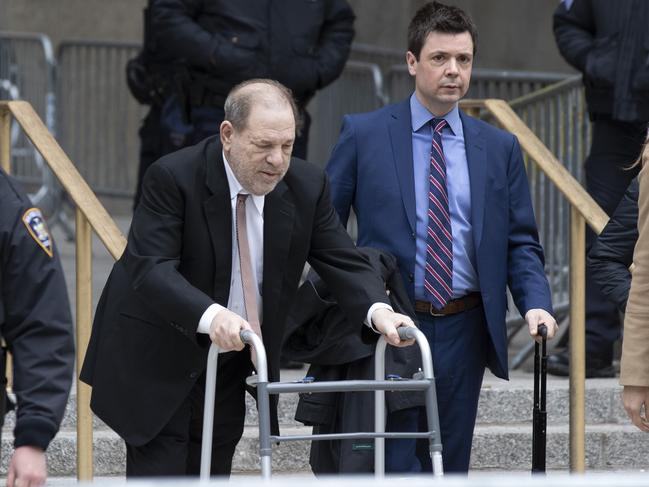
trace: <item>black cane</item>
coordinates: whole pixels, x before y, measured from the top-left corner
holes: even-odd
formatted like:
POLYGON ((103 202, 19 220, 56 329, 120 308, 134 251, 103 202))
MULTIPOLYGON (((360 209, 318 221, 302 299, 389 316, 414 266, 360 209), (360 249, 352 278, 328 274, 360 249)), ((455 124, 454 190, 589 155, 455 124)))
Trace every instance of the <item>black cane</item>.
POLYGON ((534 390, 532 452, 532 473, 545 473, 546 469, 546 428, 547 424, 546 409, 547 356, 546 348, 547 330, 546 325, 541 324, 538 328, 538 332, 542 339, 540 348, 539 343, 535 343, 534 368, 534 390), (539 348, 542 350, 539 355, 539 348))

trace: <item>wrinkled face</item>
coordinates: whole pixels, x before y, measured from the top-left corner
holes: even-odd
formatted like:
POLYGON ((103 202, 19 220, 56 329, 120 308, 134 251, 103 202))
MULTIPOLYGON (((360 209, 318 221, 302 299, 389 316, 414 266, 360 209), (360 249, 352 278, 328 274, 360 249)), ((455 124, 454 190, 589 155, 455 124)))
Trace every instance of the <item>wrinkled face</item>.
POLYGON ((415 77, 416 95, 420 102, 434 114, 440 116, 449 112, 454 106, 466 93, 469 87, 473 60, 473 42, 469 31, 458 34, 443 33, 434 31, 429 33, 423 46, 418 61, 413 52, 408 51, 406 57, 409 73, 415 77))
POLYGON ((222 123, 220 129, 221 140, 226 157, 237 179, 245 190, 254 195, 264 195, 272 191, 288 170, 295 136, 295 122, 293 113, 289 105, 280 105, 272 108, 261 103, 253 106, 244 128, 237 130, 227 120, 222 123))

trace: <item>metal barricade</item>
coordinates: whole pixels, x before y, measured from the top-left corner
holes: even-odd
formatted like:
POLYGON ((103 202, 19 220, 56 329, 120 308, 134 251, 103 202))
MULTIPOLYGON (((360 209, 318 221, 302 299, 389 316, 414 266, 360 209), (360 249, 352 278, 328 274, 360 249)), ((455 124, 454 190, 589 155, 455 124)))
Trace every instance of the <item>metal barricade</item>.
MULTIPOLYGON (((528 126, 566 167, 577 180, 583 182, 583 164, 590 146, 591 130, 583 89, 580 76, 575 76, 530 94, 510 101, 511 106, 528 126)), ((528 164, 526 159, 526 165, 541 243, 544 249, 546 260, 546 272, 552 290, 555 312, 560 319, 567 314, 570 295, 569 279, 570 267, 570 242, 569 233, 570 205, 560 192, 535 164, 528 164)), ((512 367, 517 368, 532 351, 533 342, 519 352, 512 360, 512 367)))
POLYGON ((354 61, 349 61, 340 77, 333 83, 324 89, 319 91, 309 106, 309 112, 312 117, 308 154, 308 160, 324 167, 338 138, 343 115, 353 113, 372 111, 387 103, 383 90, 383 79, 380 69, 376 64, 354 61))
MULTIPOLYGON (((139 50, 138 44, 78 41, 62 43, 59 49, 59 137, 62 146, 75 162, 81 173, 98 195, 128 197, 133 194, 136 182, 139 144, 137 132, 145 110, 129 95, 124 78, 125 63, 139 50)), ((349 61, 338 80, 317 94, 308 109, 312 117, 309 148, 309 160, 324 166, 337 139, 343 114, 374 110, 387 102, 383 90, 383 79, 377 64, 349 61)))
POLYGON ((75 163, 84 178, 98 195, 131 198, 135 190, 139 159, 139 147, 138 130, 146 108, 138 104, 128 91, 125 78, 125 63, 139 51, 139 45, 131 43, 71 41, 61 43, 58 51, 59 69, 58 73, 59 127, 59 141, 66 152, 75 163))
POLYGON ((349 60, 358 61, 370 63, 378 65, 382 73, 386 73, 391 66, 405 63, 406 54, 405 50, 383 47, 369 44, 357 43, 353 43, 351 47, 349 60))
MULTIPOLYGON (((492 98, 498 98, 509 100, 519 97, 566 79, 567 75, 561 73, 500 70, 474 68, 472 72, 471 85, 465 98, 481 99, 492 98)), ((409 74, 405 62, 391 66, 385 75, 388 95, 391 101, 399 101, 409 96, 414 91, 414 78, 409 74)))
MULTIPOLYGON (((16 100, 21 99, 29 102, 44 121, 50 132, 56 134, 55 117, 55 74, 56 64, 50 39, 44 34, 0 31, 0 99, 16 100)), ((55 179, 25 134, 15 124, 12 128, 12 174, 35 191, 30 196, 34 204, 39 205, 49 218, 51 223, 61 204, 61 192, 55 179)))

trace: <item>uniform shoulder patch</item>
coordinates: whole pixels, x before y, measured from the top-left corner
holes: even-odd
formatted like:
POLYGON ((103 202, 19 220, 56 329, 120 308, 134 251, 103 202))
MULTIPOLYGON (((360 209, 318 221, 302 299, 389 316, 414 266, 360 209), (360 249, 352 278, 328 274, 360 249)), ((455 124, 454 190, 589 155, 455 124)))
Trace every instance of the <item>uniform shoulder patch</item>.
POLYGON ((53 248, 52 239, 49 233, 47 226, 40 209, 34 207, 27 210, 22 216, 22 220, 30 235, 49 257, 53 257, 53 248))

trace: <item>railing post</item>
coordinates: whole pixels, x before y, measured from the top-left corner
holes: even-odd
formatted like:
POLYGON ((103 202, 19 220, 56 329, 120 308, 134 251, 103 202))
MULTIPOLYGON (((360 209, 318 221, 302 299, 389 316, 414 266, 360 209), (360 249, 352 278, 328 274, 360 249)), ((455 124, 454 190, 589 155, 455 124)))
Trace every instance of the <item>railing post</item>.
POLYGON ((7 106, 3 107, 0 107, 0 167, 7 173, 11 173, 11 113, 7 106))
POLYGON ((570 426, 569 431, 570 453, 570 472, 581 473, 585 472, 585 221, 582 215, 575 207, 571 205, 570 242, 570 356, 570 426))
MULTIPOLYGON (((92 230, 90 224, 81 210, 77 207, 76 214, 76 325, 77 347, 77 367, 79 372, 84 359, 90 336, 92 313, 92 230)), ((90 387, 77 379, 77 476, 79 481, 88 481, 93 479, 93 439, 92 416, 90 409, 90 387)))

